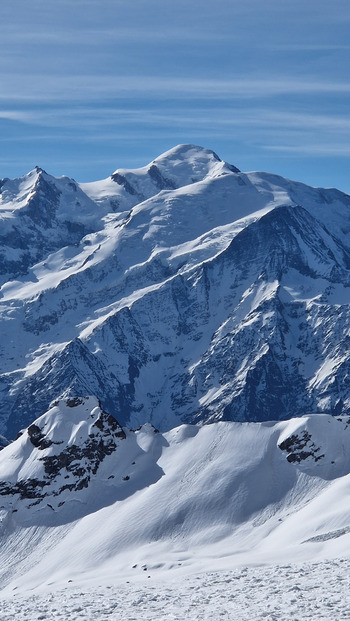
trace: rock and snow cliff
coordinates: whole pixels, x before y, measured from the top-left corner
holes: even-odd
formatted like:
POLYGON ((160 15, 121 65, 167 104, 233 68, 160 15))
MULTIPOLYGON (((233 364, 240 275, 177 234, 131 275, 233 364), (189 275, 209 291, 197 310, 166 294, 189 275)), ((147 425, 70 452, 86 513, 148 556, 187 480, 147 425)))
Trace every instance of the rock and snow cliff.
POLYGON ((94 393, 104 408, 122 424, 132 428, 149 421, 162 431, 184 422, 280 420, 310 412, 350 414, 350 387, 349 383, 350 197, 335 190, 316 189, 266 173, 243 173, 208 150, 184 144, 167 152, 142 169, 116 171, 108 180, 80 185, 69 178, 55 179, 38 168, 21 179, 0 181, 0 239, 1 245, 0 340, 0 433, 11 438, 47 410, 52 400, 94 393))

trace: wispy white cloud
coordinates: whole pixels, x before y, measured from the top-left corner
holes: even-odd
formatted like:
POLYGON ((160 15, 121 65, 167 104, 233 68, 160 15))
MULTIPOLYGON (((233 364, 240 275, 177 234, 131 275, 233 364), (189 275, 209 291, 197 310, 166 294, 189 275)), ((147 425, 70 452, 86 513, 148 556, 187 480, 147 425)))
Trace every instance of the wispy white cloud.
POLYGON ((93 104, 69 106, 62 105, 58 107, 50 104, 40 108, 28 106, 24 111, 0 111, 0 118, 6 118, 14 120, 25 121, 30 124, 51 127, 59 126, 61 130, 75 128, 80 128, 82 132, 87 128, 99 131, 104 127, 108 128, 126 126, 162 127, 167 126, 188 128, 231 127, 243 127, 281 129, 306 132, 320 130, 331 133, 338 132, 343 134, 350 131, 350 115, 322 114, 313 114, 309 112, 291 112, 283 110, 270 103, 268 107, 257 107, 253 105, 242 107, 238 104, 230 105, 221 104, 219 116, 216 107, 201 105, 187 105, 180 102, 164 105, 158 101, 148 106, 140 104, 139 108, 123 106, 123 102, 116 102, 113 106, 93 104))
POLYGON ((0 108, 0 119, 7 120, 26 122, 28 122, 32 119, 31 115, 24 111, 12 110, 1 110, 0 108))
POLYGON ((261 145, 261 148, 267 151, 271 151, 289 155, 296 155, 306 157, 310 157, 327 158, 331 156, 336 157, 350 157, 350 145, 333 143, 331 144, 320 141, 313 144, 303 143, 296 145, 285 144, 275 145, 261 145))
POLYGON ((301 42, 297 43, 279 43, 273 44, 269 47, 275 51, 316 52, 324 52, 341 51, 345 51, 350 50, 350 45, 346 44, 320 43, 301 42))
POLYGON ((123 99, 142 95, 143 99, 152 97, 165 98, 171 96, 176 99, 196 97, 211 100, 220 99, 265 98, 283 95, 307 95, 328 94, 341 95, 350 93, 350 82, 315 79, 311 76, 302 79, 293 77, 257 78, 240 77, 223 79, 181 77, 149 76, 139 75, 135 76, 65 75, 38 75, 34 74, 22 76, 11 74, 3 77, 0 95, 0 101, 36 102, 41 104, 45 102, 84 102, 115 99, 123 99))
MULTIPOLYGON (((78 46, 85 45, 93 48, 112 43, 127 43, 131 46, 137 41, 137 45, 153 43, 180 43, 184 41, 191 41, 192 43, 214 41, 220 42, 224 40, 232 42, 233 36, 231 32, 219 32, 212 29, 200 30, 193 30, 190 25, 184 23, 181 27, 169 24, 166 29, 162 28, 150 30, 142 26, 126 26, 117 22, 113 27, 98 28, 93 25, 80 30, 67 25, 66 29, 61 31, 39 29, 35 32, 26 28, 21 29, 15 26, 9 27, 2 33, 1 46, 17 44, 32 44, 39 48, 42 44, 53 46, 57 45, 61 48, 68 44, 78 46)), ((235 34, 235 39, 241 40, 239 36, 235 34)))
POLYGON ((342 134, 350 131, 350 115, 335 115, 334 113, 326 114, 313 114, 309 112, 301 113, 287 112, 272 108, 267 109, 261 109, 251 110, 244 116, 249 118, 249 122, 260 126, 279 127, 295 130, 309 131, 320 130, 327 132, 341 132, 342 134))
MULTIPOLYGON (((22 144, 64 142, 68 144, 93 145, 110 145, 124 143, 129 145, 141 141, 146 142, 161 138, 167 139, 170 145, 190 139, 204 145, 210 140, 211 144, 227 141, 230 136, 242 144, 254 149, 290 155, 296 155, 324 157, 336 155, 340 157, 348 156, 350 148, 350 117, 345 115, 339 116, 335 115, 286 112, 280 109, 254 108, 244 110, 227 107, 222 108, 219 117, 212 108, 198 109, 179 108, 175 106, 164 112, 160 109, 137 109, 105 107, 97 110, 93 107, 68 109, 50 109, 45 112, 38 110, 32 118, 33 128, 37 125, 41 127, 40 133, 31 132, 16 138, 22 144), (42 131, 45 124, 48 131, 42 131)), ((16 141, 12 135, 2 139, 3 143, 16 141)))

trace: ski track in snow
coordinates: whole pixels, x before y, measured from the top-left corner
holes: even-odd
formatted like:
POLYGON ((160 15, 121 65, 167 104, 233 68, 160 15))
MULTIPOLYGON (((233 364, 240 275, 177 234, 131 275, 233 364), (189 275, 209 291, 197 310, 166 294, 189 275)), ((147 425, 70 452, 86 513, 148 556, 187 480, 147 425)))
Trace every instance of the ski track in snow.
POLYGON ((69 584, 66 588, 50 592, 12 595, 1 600, 1 621, 30 621, 60 619, 74 621, 120 621, 143 621, 159 619, 178 620, 214 620, 235 619, 240 621, 263 620, 270 621, 341 620, 350 619, 350 559, 339 559, 314 563, 288 564, 282 566, 246 567, 234 570, 173 577, 165 576, 160 580, 153 581, 148 572, 143 581, 133 581, 129 583, 99 586, 88 585, 76 586, 69 584))

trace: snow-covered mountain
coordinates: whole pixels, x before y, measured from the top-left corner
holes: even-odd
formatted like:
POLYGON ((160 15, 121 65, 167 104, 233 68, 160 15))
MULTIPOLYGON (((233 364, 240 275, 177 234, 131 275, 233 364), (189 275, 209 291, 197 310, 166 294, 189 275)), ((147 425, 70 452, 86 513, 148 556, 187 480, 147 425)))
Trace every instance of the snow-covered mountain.
POLYGON ((243 173, 208 149, 182 144, 159 157, 141 170, 118 170, 104 181, 80 184, 66 177, 57 180, 38 168, 20 179, 0 181, 1 288, 0 293, 0 391, 1 405, 0 434, 12 438, 46 411, 53 400, 93 394, 121 425, 133 428, 148 422, 163 431, 185 422, 281 420, 309 412, 350 415, 349 352, 350 197, 334 189, 315 189, 268 173, 243 173))
POLYGON ((46 585, 53 589, 69 581, 92 580, 95 585, 106 581, 143 579, 175 571, 188 572, 230 568, 240 565, 328 558, 344 554, 350 541, 349 497, 350 465, 350 418, 313 415, 276 423, 246 423, 220 422, 209 425, 183 425, 162 434, 148 423, 134 431, 122 429, 112 417, 103 411, 95 398, 61 400, 26 429, 19 438, 0 452, 0 586, 10 592, 46 585))

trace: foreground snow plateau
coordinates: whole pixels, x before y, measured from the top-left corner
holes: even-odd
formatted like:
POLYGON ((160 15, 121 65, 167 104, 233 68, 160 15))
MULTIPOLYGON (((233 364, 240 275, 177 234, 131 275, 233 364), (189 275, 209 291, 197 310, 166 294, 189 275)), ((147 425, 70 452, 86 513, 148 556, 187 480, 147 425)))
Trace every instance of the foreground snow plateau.
POLYGON ((40 593, 12 594, 1 599, 2 621, 30 621, 58 619, 74 621, 147 621, 167 619, 177 621, 212 621, 237 619, 241 621, 264 620, 268 621, 343 620, 350 618, 350 561, 342 559, 325 562, 293 564, 286 559, 286 563, 278 566, 250 567, 217 572, 203 571, 195 575, 144 579, 140 581, 115 582, 111 580, 103 585, 92 582, 88 584, 67 584, 57 589, 52 588, 40 593))
POLYGON ((104 584, 113 578, 119 581, 141 581, 147 576, 158 580, 167 575, 187 575, 210 570, 221 571, 244 565, 266 565, 337 558, 350 549, 350 427, 348 418, 314 415, 282 422, 250 423, 221 422, 203 426, 184 425, 162 434, 148 423, 135 431, 123 428, 91 397, 55 402, 50 410, 36 421, 15 441, 0 452, 0 517, 1 521, 0 584, 6 593, 50 587, 59 588, 70 581, 104 584))

